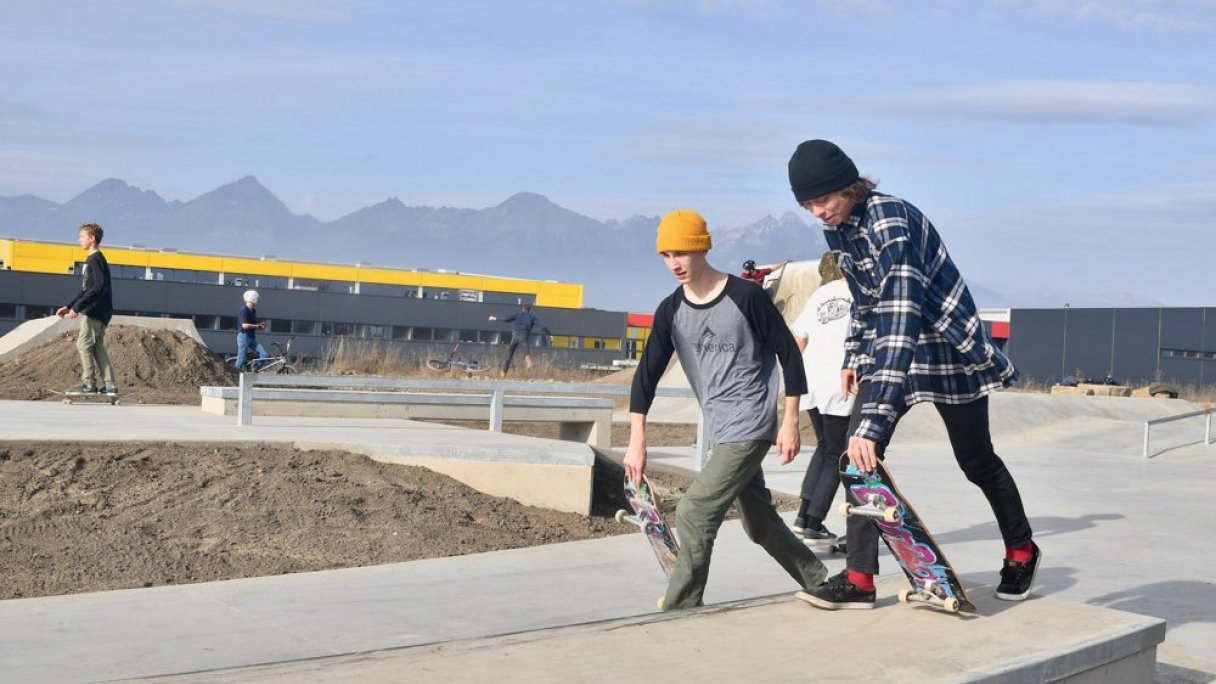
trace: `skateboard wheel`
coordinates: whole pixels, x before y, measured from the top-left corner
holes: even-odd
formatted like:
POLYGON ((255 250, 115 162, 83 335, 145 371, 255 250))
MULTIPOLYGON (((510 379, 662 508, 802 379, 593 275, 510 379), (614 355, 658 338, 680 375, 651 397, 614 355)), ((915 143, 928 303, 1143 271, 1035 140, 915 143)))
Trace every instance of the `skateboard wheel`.
POLYGON ((659 611, 663 611, 665 603, 665 597, 659 597, 656 602, 656 606, 659 611))
POLYGON ((892 507, 884 510, 882 516, 885 521, 889 523, 894 523, 900 521, 900 515, 897 508, 892 507))
POLYGON ((616 522, 620 523, 624 523, 625 519, 628 514, 628 512, 622 509, 621 509, 616 512, 615 517, 616 522))
POLYGON ((63 398, 62 403, 66 405, 70 405, 72 404, 72 400, 68 399, 64 399, 63 398))
POLYGON ((844 517, 850 517, 852 509, 852 505, 848 502, 844 502, 839 506, 838 510, 840 515, 844 517))
POLYGON ((898 593, 898 600, 902 603, 908 603, 911 592, 911 590, 907 588, 902 588, 898 593))
POLYGON ((953 597, 943 600, 943 607, 947 612, 954 613, 958 612, 960 609, 960 603, 958 599, 953 597))

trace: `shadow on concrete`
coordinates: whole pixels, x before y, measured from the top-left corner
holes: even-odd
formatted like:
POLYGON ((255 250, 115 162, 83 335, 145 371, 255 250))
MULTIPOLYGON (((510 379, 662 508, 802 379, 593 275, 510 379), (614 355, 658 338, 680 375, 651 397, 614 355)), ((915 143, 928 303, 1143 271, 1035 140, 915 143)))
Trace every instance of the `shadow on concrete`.
MULTIPOLYGON (((1076 532, 1096 527, 1100 524, 1112 521, 1124 519, 1124 515, 1112 513, 1099 513, 1075 517, 1049 516, 1030 517, 1030 521, 1035 539, 1042 539, 1048 537, 1076 532)), ((933 535, 941 545, 988 540, 1000 540, 1000 532, 994 520, 969 527, 933 535)))
POLYGON ((1159 661, 1156 666, 1155 676, 1153 680, 1154 684, 1209 684, 1216 680, 1216 673, 1203 671, 1161 662, 1159 661))
POLYGON ((1101 595, 1088 600, 1089 604, 1167 620, 1167 629, 1171 630, 1190 623, 1216 624, 1216 583, 1193 581, 1163 581, 1101 595))
MULTIPOLYGON (((1069 567, 1054 567, 1047 565, 1039 569, 1031 595, 1023 601, 1007 601, 997 600, 985 601, 981 613, 987 616, 999 614, 1023 603, 1054 594, 1077 584, 1076 569, 1069 567)), ((975 572, 964 574, 959 577, 972 601, 993 598, 999 578, 999 568, 995 567, 991 572, 975 572)))

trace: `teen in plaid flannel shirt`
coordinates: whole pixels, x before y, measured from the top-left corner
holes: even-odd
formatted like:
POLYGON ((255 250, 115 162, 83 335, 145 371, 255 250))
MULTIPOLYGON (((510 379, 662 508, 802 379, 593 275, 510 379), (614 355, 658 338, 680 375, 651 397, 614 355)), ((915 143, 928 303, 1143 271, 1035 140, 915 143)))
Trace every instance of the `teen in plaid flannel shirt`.
MULTIPOLYGON (((789 162, 789 179, 797 201, 824 223, 824 233, 853 296, 852 318, 841 377, 843 391, 858 395, 851 423, 847 454, 855 466, 870 471, 881 457, 901 416, 915 403, 932 401, 944 421, 958 463, 968 479, 980 487, 992 507, 1007 550, 996 597, 1018 601, 1028 596, 1041 556, 1031 531, 1015 481, 991 445, 987 395, 1015 383, 1018 372, 984 331, 970 293, 930 221, 910 202, 874 191, 877 184, 861 176, 844 151, 829 141, 811 140, 800 145, 789 162)), ((869 608, 874 604, 873 575, 877 573, 878 530, 873 520, 853 515, 848 520, 849 557, 846 571, 799 597, 821 608, 869 608)))

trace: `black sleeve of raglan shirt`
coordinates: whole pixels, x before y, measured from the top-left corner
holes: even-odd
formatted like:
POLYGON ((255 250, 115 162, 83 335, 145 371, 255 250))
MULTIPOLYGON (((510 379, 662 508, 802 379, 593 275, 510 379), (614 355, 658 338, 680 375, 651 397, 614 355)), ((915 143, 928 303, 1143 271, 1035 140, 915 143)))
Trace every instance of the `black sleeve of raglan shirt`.
POLYGON ((782 370, 786 396, 799 396, 807 393, 806 375, 801 353, 798 349, 796 342, 781 314, 763 288, 744 282, 740 282, 746 293, 744 297, 746 317, 752 326, 761 346, 770 349, 776 354, 782 370))
POLYGON ((673 322, 679 296, 678 290, 663 301, 656 310, 651 332, 649 336, 631 386, 630 413, 647 414, 653 402, 658 383, 666 369, 674 352, 674 343, 672 339, 673 322))

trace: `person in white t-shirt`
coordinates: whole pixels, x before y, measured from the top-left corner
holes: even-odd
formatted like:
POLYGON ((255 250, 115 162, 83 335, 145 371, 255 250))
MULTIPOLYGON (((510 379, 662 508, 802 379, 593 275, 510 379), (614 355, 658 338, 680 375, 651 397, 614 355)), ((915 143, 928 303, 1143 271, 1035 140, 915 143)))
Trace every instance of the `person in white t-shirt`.
POLYGON ((840 375, 845 356, 844 344, 850 324, 851 295, 832 254, 829 250, 821 257, 819 269, 822 284, 811 296, 790 329, 803 356, 809 391, 800 398, 799 410, 806 410, 816 434, 817 444, 802 483, 800 508, 793 527, 808 546, 827 548, 840 545, 841 541, 824 526, 823 522, 840 483, 839 460, 848 447, 848 424, 856 395, 842 395, 840 375))

